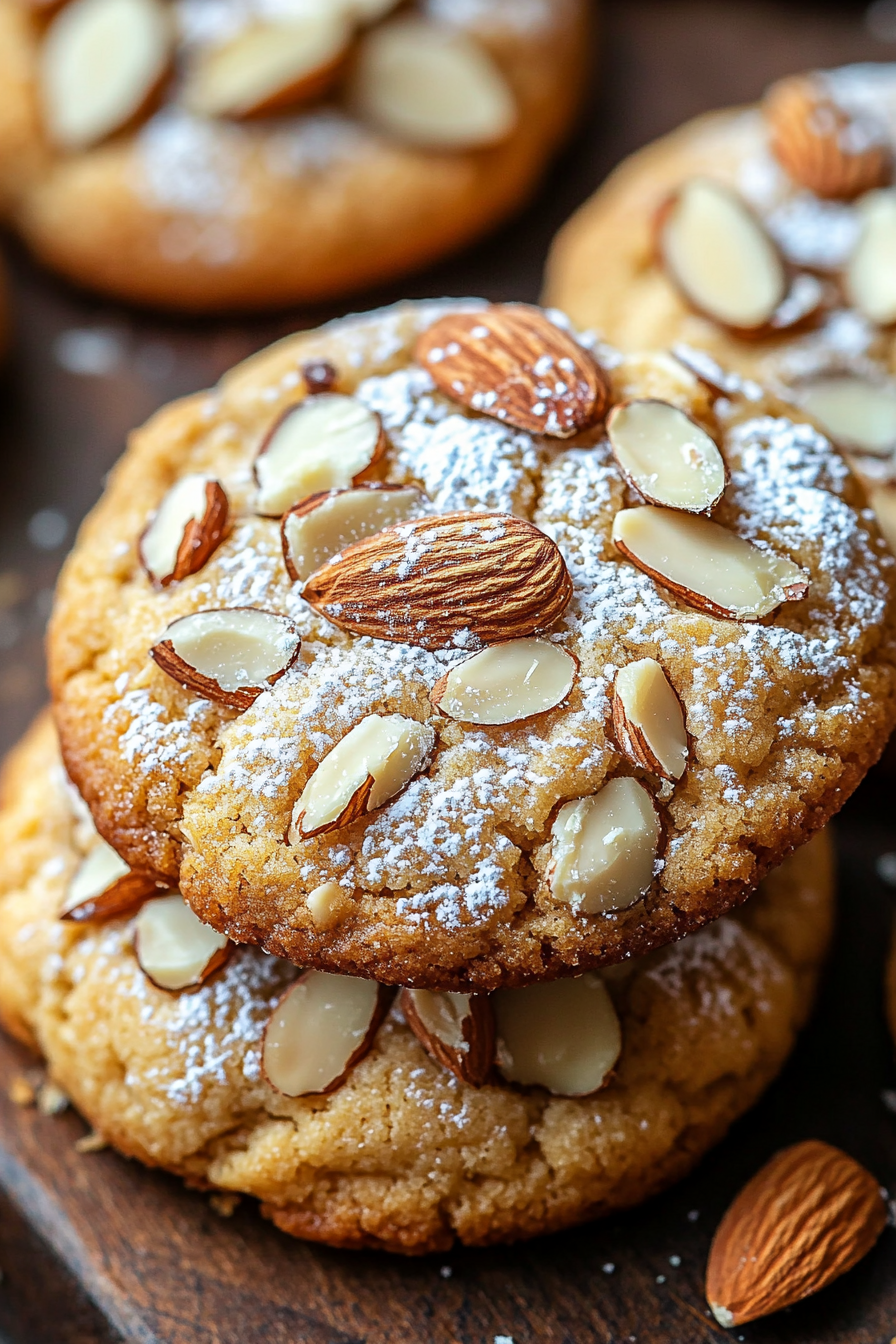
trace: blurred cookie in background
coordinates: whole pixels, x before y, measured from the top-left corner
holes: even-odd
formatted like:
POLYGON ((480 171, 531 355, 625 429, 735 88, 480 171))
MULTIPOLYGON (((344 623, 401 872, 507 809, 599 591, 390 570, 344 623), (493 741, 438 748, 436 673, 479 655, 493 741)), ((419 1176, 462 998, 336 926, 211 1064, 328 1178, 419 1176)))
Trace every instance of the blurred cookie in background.
POLYGON ((73 0, 59 7, 32 0, 0 0, 0 203, 37 257, 72 280, 118 298, 185 311, 263 308, 331 298, 411 271, 463 245, 513 211, 530 192, 577 110, 584 81, 588 10, 585 0, 478 0, 460 5, 434 0, 398 6, 391 0, 73 0))

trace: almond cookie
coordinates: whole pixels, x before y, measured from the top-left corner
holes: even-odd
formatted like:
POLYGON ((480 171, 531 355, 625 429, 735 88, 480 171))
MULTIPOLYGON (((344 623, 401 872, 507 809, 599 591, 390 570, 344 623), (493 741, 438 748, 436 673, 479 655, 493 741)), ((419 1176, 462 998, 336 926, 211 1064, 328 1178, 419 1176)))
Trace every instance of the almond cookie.
POLYGON ((65 760, 103 835, 135 871, 176 881, 199 917, 239 942, 254 942, 301 965, 433 988, 490 990, 609 964, 676 938, 728 909, 838 808, 880 753, 896 714, 892 590, 894 567, 853 478, 827 440, 771 398, 714 405, 704 385, 669 355, 621 357, 577 342, 561 320, 531 307, 405 304, 289 339, 232 371, 216 389, 166 408, 138 433, 81 535, 61 580, 49 641, 52 687, 65 760))
POLYGON ((696 119, 629 158, 562 229, 553 246, 546 277, 546 297, 623 348, 673 347, 723 395, 750 395, 712 363, 749 375, 795 403, 836 441, 863 480, 889 543, 896 549, 896 251, 896 64, 855 66, 787 77, 770 88, 761 107, 716 112, 696 119), (713 356, 696 364, 695 349, 713 356))
POLYGON ((325 299, 390 279, 442 257, 485 231, 521 205, 569 126, 580 101, 589 44, 587 0, 476 0, 470 4, 428 0, 397 6, 395 0, 65 0, 63 6, 0 0, 0 202, 36 256, 71 279, 116 297, 188 311, 265 307, 325 299))
MULTIPOLYGON (((46 720, 16 753, 8 772, 0 825, 5 861, 0 887, 0 1012, 6 1024, 44 1052, 51 1074, 98 1133, 122 1152, 209 1188, 251 1194, 283 1231, 334 1245, 416 1253, 534 1236, 639 1202, 683 1175, 757 1097, 781 1067, 809 1008, 832 924, 830 848, 823 834, 785 861, 741 911, 643 959, 598 975, 480 998, 497 1021, 496 1069, 479 1088, 463 1080, 423 1045, 395 999, 363 1055, 327 1093, 289 1097, 269 1083, 271 1024, 308 982, 294 968, 253 948, 239 948, 218 975, 199 988, 178 994, 156 988, 142 967, 142 914, 172 897, 149 900, 136 920, 81 925, 58 917, 92 857, 102 849, 59 765, 52 731, 46 720), (588 1013, 551 1013, 550 995, 586 996, 588 1013), (581 1022, 565 1055, 578 1077, 557 1077, 557 1042, 567 1046, 581 1022), (531 1062, 532 1041, 539 1043, 542 1064, 531 1062), (529 1045, 529 1073, 519 1067, 529 1045), (507 1073, 526 1080, 509 1086, 507 1073)), ((297 1039, 319 1040, 312 999, 307 995, 295 1020, 297 1039)), ((377 987, 345 977, 320 976, 331 983, 331 999, 377 987)))

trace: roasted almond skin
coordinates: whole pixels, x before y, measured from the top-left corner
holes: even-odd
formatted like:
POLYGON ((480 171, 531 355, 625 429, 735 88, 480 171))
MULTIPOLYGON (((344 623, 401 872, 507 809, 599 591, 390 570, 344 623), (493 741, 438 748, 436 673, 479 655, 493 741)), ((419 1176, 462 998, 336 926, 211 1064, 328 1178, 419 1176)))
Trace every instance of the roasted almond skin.
MULTIPOLYGON (((217 481, 207 481, 206 486, 206 510, 203 519, 191 519, 186 527, 178 550, 174 569, 171 574, 154 582, 154 586, 164 588, 175 582, 179 582, 202 569, 221 543, 227 532, 229 509, 228 497, 222 485, 217 481)), ((150 523, 141 535, 137 550, 142 562, 142 542, 152 524, 150 523)))
POLYGON ((527 432, 561 438, 569 438, 602 418, 609 404, 610 388, 606 374, 587 351, 538 310, 521 304, 495 305, 479 312, 447 314, 418 338, 415 357, 429 372, 440 391, 453 400, 527 432))
POLYGON ((887 1206, 875 1177, 840 1149, 812 1139, 780 1151, 741 1191, 721 1221, 711 1245, 706 1278, 706 1298, 718 1321, 728 1328, 775 1312, 818 1291, 855 1265, 873 1246, 887 1222, 887 1206))
POLYGON ((167 994, 174 996, 194 993, 204 985, 229 962, 235 951, 237 944, 229 941, 225 946, 217 950, 209 959, 204 967, 198 980, 182 989, 172 989, 158 983, 148 971, 141 964, 141 969, 148 980, 158 989, 167 994))
POLYGON ((435 650, 466 645, 471 640, 489 644, 539 633, 549 628, 561 616, 572 596, 572 581, 557 545, 530 522, 506 514, 459 512, 397 524, 351 546, 308 577, 301 594, 326 620, 351 633, 435 650))
POLYGON ((877 143, 871 138, 851 149, 848 136, 854 120, 827 95, 822 82, 810 73, 785 78, 772 85, 765 95, 763 110, 769 129, 771 149, 781 165, 793 180, 822 198, 849 200, 890 182, 893 168, 891 153, 883 138, 877 143))
POLYGON ((411 993, 406 989, 400 994, 399 1005, 408 1025, 423 1047, 436 1061, 455 1075, 459 1080, 477 1088, 483 1086, 489 1079, 494 1068, 496 1032, 494 1014, 488 994, 470 994, 470 1015, 463 1021, 463 1036, 468 1046, 468 1051, 455 1051, 438 1037, 427 1030, 418 1013, 411 993))
MULTIPOLYGON (((292 668, 300 655, 301 643, 300 639, 289 662, 268 679, 265 687, 242 688, 232 691, 224 690, 217 681, 203 674, 189 664, 177 653, 171 640, 164 639, 151 648, 149 653, 159 668, 174 680, 201 697, 237 710, 243 711, 249 708, 266 688, 274 684, 292 668)), ((254 610, 247 607, 232 610, 254 610)))
POLYGON ((170 885, 165 879, 156 874, 137 871, 131 871, 113 883, 97 896, 86 900, 61 915, 63 920, 75 923, 104 922, 132 913, 147 899, 169 889, 170 885))
MULTIPOLYGON (((388 1012, 396 993, 396 988, 379 983, 375 1008, 366 1033, 363 1039, 348 1059, 341 1074, 332 1080, 328 1086, 316 1093, 303 1093, 304 1096, 326 1096, 339 1089, 345 1082, 352 1069, 368 1054, 374 1043, 378 1031, 388 1012)), ((286 989, 278 1002, 278 1006, 309 972, 305 971, 286 989)), ((265 1080, 278 1091, 277 1085, 272 1081, 262 1063, 265 1080)), ((270 1016, 269 1021, 276 1015, 276 1007, 270 1016)), ((262 1061, 264 1061, 264 1049, 262 1045, 262 1061)))

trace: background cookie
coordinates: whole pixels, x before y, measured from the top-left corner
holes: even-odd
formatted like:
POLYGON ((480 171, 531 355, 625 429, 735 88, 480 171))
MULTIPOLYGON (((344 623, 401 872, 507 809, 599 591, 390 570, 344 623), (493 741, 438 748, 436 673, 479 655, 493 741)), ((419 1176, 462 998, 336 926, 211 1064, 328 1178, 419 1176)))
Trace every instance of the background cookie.
MULTIPOLYGON (((335 296, 404 273, 464 244, 506 215, 524 199, 573 118, 584 80, 586 6, 583 0, 488 0, 463 9, 435 0, 414 6, 419 19, 390 15, 391 4, 352 3, 298 6, 302 24, 286 8, 224 0, 73 0, 49 25, 15 0, 3 0, 0 10, 0 198, 34 253, 71 279, 124 299, 193 311, 285 305, 335 296), (47 73, 47 45, 75 13, 104 5, 123 9, 125 35, 140 21, 149 31, 141 38, 121 37, 122 53, 90 79, 70 80, 63 54, 55 81, 47 73), (132 115, 104 123, 97 110, 109 71, 129 69, 125 56, 146 48, 159 29, 159 77, 132 115), (297 32, 321 47, 319 78, 291 78, 288 58, 273 80, 283 102, 269 96, 227 101, 220 86, 243 88, 246 68, 283 61, 297 32), (412 23, 410 41, 383 49, 381 38, 412 23), (266 53, 257 49, 266 25, 281 24, 266 53), (254 53, 233 48, 239 39, 255 45, 254 53), (425 116, 414 112, 420 98, 430 103, 425 116)), ((141 65, 121 91, 121 106, 152 77, 141 65)))
POLYGON ((860 256, 885 236, 887 212, 896 208, 892 179, 896 134, 896 66, 866 64, 784 79, 770 89, 762 108, 737 108, 701 116, 627 159, 557 235, 547 266, 544 294, 582 326, 592 326, 623 349, 668 348, 678 343, 708 351, 725 368, 748 374, 804 408, 839 442, 864 480, 886 536, 896 546, 896 491, 893 486, 896 439, 896 353, 888 304, 890 263, 884 250, 864 264, 860 256), (656 215, 675 192, 701 179, 727 187, 758 218, 784 263, 791 296, 809 296, 801 318, 798 303, 779 331, 771 325, 740 333, 698 310, 661 260, 656 215))
MULTIPOLYGON (((498 988, 612 962, 674 938, 723 912, 837 809, 881 750, 895 714, 890 561, 864 512, 856 484, 820 434, 781 417, 779 403, 764 399, 714 415, 706 388, 667 356, 629 358, 611 368, 612 398, 654 396, 694 414, 723 444, 732 480, 717 516, 798 563, 810 576, 809 599, 786 604, 768 624, 724 621, 670 595, 615 550, 610 535, 621 506, 633 502, 599 425, 570 440, 528 434, 473 414, 435 391, 428 372, 408 363, 414 340, 446 307, 408 305, 289 339, 233 371, 215 392, 169 406, 140 431, 81 535, 61 581, 50 637, 51 677, 65 760, 102 833, 131 866, 175 879, 200 917, 239 942, 255 942, 300 964, 441 988, 498 988), (559 706, 536 719, 493 727, 459 722, 431 709, 433 686, 470 651, 444 644, 432 650, 344 632, 303 601, 285 572, 277 520, 258 517, 250 464, 268 429, 297 397, 303 364, 322 359, 339 371, 339 388, 381 414, 389 443, 375 473, 393 483, 421 485, 433 511, 498 509, 533 520, 560 545, 575 591, 555 634, 578 660, 575 684, 559 706), (236 711, 197 696, 149 656, 173 620, 204 609, 248 605, 286 613, 304 638, 297 662, 249 707, 236 711), (308 836, 296 830, 299 801, 323 760, 352 731, 371 729, 373 715, 402 717, 423 744, 404 789, 372 813, 308 836), (136 555, 149 513, 184 472, 211 472, 230 497, 231 531, 198 573, 164 587, 152 586, 136 555), (609 724, 616 670, 647 658, 659 661, 685 709, 689 762, 684 778, 661 782, 609 724), (620 774, 612 792, 626 817, 622 884, 587 906, 558 879, 560 804, 593 796, 620 774)), ((509 612, 521 588, 515 569, 488 562, 489 582, 508 584, 487 609, 509 612)), ((465 318, 478 329, 509 319, 504 309, 480 309, 465 318)))
POLYGON ((279 1226, 295 1235, 343 1246, 371 1246, 414 1253, 447 1248, 455 1238, 475 1245, 534 1235, 636 1203, 684 1174, 754 1100, 780 1068, 808 1011, 832 922, 830 847, 822 835, 787 860, 743 909, 675 945, 606 975, 622 1027, 622 1054, 613 1080, 591 1098, 561 1099, 538 1089, 468 1088, 432 1061, 394 1012, 381 1027, 372 1050, 337 1092, 290 1102, 261 1081, 259 1037, 272 1003, 295 970, 252 949, 241 949, 220 976, 195 993, 173 996, 150 986, 136 962, 128 923, 77 929, 55 916, 81 855, 96 839, 73 812, 50 725, 44 719, 16 752, 6 770, 0 830, 6 859, 0 892, 0 1009, 6 1026, 44 1051, 51 1073, 94 1127, 124 1152, 198 1182, 255 1195, 279 1226))

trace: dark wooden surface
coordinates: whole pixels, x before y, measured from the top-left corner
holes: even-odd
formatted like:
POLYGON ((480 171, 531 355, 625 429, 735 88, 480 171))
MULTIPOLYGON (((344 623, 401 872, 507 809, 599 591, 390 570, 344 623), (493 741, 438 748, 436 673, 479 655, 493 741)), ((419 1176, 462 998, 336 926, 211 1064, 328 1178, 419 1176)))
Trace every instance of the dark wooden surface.
MULTIPOLYGON (((104 1344, 121 1339, 184 1344, 492 1344, 503 1335, 520 1344, 689 1344, 726 1337, 705 1315, 700 1282, 712 1231, 730 1197, 772 1151, 791 1140, 817 1135, 849 1149, 896 1192, 896 1118, 882 1095, 896 1086, 896 1070, 881 1011, 882 969, 894 898, 876 874, 876 860, 896 846, 891 773, 878 769, 848 806, 837 829, 842 881, 841 923, 818 1012, 781 1080, 688 1181, 639 1211, 519 1247, 406 1262, 381 1255, 341 1253, 291 1242, 264 1223, 249 1200, 226 1221, 210 1210, 207 1198, 106 1152, 81 1156, 72 1147, 84 1127, 72 1113, 50 1119, 6 1101, 6 1083, 31 1061, 16 1047, 0 1043, 0 1339, 11 1344, 104 1344)), ((41 642, 54 577, 65 548, 131 427, 171 397, 206 385, 230 364, 279 335, 336 313, 318 310, 259 319, 193 323, 125 310, 76 292, 41 273, 9 242, 16 339, 0 387, 0 747, 13 742, 44 699, 41 642)), ((861 6, 708 0, 622 0, 605 6, 593 96, 576 139, 520 220, 480 246, 396 290, 359 297, 354 308, 408 296, 472 293, 534 300, 552 232, 623 154, 702 109, 757 96, 768 80, 793 68, 857 59, 896 59, 896 3, 875 7, 878 33, 889 25, 892 43, 875 36, 861 6)), ((730 1334, 753 1344, 889 1344, 896 1336, 896 1233, 887 1231, 875 1251, 852 1274, 808 1304, 730 1334)))

